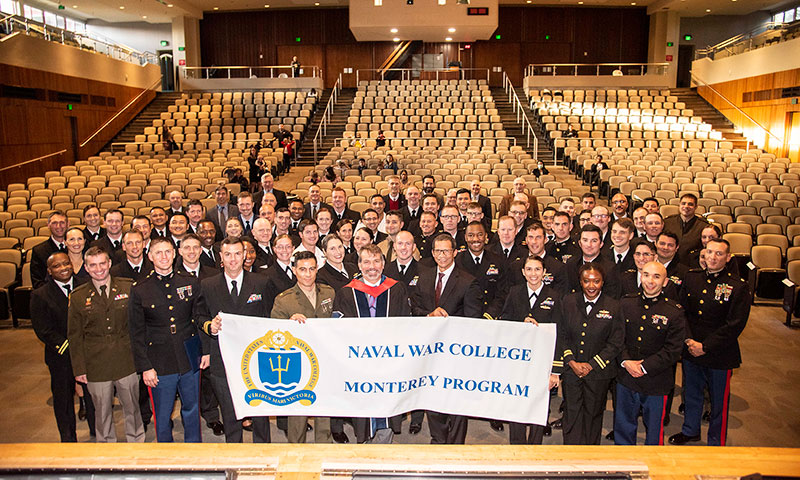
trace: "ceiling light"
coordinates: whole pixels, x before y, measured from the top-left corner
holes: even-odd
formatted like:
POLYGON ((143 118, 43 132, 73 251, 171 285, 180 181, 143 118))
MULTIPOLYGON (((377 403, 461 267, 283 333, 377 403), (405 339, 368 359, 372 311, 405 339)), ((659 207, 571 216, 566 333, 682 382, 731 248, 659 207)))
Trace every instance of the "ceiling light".
POLYGON ((142 17, 143 19, 147 19, 147 15, 143 15, 142 17))
POLYGON ((120 6, 119 8, 120 10, 124 10, 125 8, 125 6, 120 6))
POLYGON ((74 9, 77 9, 78 7, 78 5, 72 5, 73 10, 74 9))
POLYGON ((706 13, 710 13, 711 11, 711 9, 706 9, 706 13))
POLYGON ((448 42, 452 41, 452 37, 447 37, 444 39, 448 42))
POLYGON ((532 0, 527 0, 528 5, 529 4, 532 3, 532 0))
POLYGON ((448 28, 448 32, 450 33, 454 33, 456 30, 457 29, 450 27, 452 28, 448 28))
POLYGON ((578 3, 579 5, 583 5, 585 3, 583 1, 579 1, 578 3))
POLYGON ((264 8, 268 8, 271 6, 269 4, 265 4, 264 7, 264 8))
POLYGON ((397 33, 398 31, 398 29, 397 28, 393 28, 389 31, 392 33, 397 33))
POLYGON ((167 4, 168 9, 169 8, 172 8, 173 6, 173 4, 167 4))
POLYGON ((400 38, 396 37, 394 37, 393 40, 395 42, 399 42, 400 40, 400 38))
POLYGON ((632 3, 629 5, 634 6, 636 5, 636 2, 630 2, 632 3))
POLYGON ((213 10, 219 10, 219 7, 213 7, 213 10))
POLYGON ((318 6, 321 4, 319 2, 314 2, 316 3, 313 5, 318 6))

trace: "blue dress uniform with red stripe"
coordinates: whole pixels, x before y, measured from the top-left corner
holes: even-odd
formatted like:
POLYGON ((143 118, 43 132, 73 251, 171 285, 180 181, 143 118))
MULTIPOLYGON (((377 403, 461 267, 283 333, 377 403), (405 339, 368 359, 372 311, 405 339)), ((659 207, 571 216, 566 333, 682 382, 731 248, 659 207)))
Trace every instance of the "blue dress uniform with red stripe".
POLYGON ((590 311, 586 314, 587 304, 583 292, 577 292, 564 297, 562 304, 561 322, 558 326, 558 343, 562 348, 564 370, 562 374, 562 390, 565 404, 563 424, 564 443, 574 445, 600 445, 602 429, 602 420, 610 383, 615 378, 617 366, 616 360, 623 346, 624 340, 624 325, 621 319, 618 301, 604 292, 594 301, 590 311), (591 364, 592 370, 582 379, 569 366, 571 361, 591 364))
POLYGON ((181 396, 181 416, 184 428, 184 442, 201 442, 200 415, 199 409, 201 340, 198 327, 193 316, 193 308, 199 300, 200 287, 199 279, 189 274, 174 271, 168 275, 159 275, 153 271, 143 280, 133 284, 129 306, 129 325, 135 364, 138 372, 155 369, 158 379, 158 386, 149 389, 155 415, 155 428, 158 442, 173 442, 171 418, 177 392, 181 396))
POLYGON ((685 333, 685 315, 682 308, 672 299, 666 297, 665 292, 650 299, 641 293, 626 295, 620 302, 620 310, 625 322, 625 342, 620 358, 621 367, 618 374, 614 431, 616 445, 635 445, 639 410, 643 411, 643 420, 646 430, 646 445, 663 445, 663 424, 666 413, 667 397, 674 384, 675 366, 680 359, 685 333), (624 362, 640 360, 644 376, 634 378, 624 366, 624 362))
POLYGON ((695 358, 684 345, 683 353, 683 378, 685 397, 685 417, 681 433, 690 439, 699 439, 703 404, 703 390, 707 384, 710 391, 711 411, 707 445, 725 445, 727 436, 730 383, 733 369, 741 365, 741 356, 738 339, 746 325, 752 302, 752 295, 749 285, 727 269, 713 275, 706 270, 693 270, 688 273, 682 285, 680 301, 687 314, 687 338, 700 342, 705 353, 695 358))

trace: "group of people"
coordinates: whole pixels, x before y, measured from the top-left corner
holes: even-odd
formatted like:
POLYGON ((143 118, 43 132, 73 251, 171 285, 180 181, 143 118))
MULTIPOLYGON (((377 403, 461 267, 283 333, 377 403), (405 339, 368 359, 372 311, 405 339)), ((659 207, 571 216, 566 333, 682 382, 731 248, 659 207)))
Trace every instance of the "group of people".
MULTIPOLYGON (((130 231, 122 232, 123 214, 117 210, 106 211, 102 227, 97 206, 84 209, 84 228, 69 228, 66 216, 56 211, 48 220, 52 238, 34 248, 30 272, 36 289, 31 305, 35 332, 45 344, 58 427, 63 441, 75 441, 74 395, 77 381, 91 397, 95 419, 92 427, 98 441, 114 441, 111 404, 115 390, 122 404, 128 441, 142 441, 151 413, 141 406, 152 397, 157 441, 172 441, 172 409, 179 393, 185 441, 200 441, 200 419, 229 442, 241 442, 243 429, 252 429, 255 442, 270 442, 269 418, 236 419, 217 340, 222 324, 217 312, 303 321, 313 317, 460 316, 486 319, 502 329, 504 321, 557 324, 557 339, 548 386, 554 397, 561 388, 563 417, 545 425, 508 424, 511 444, 538 444, 556 428, 563 428, 565 444, 600 444, 608 394, 612 395, 614 421, 613 438, 616 444, 635 444, 639 415, 644 419, 647 444, 662 444, 675 390, 675 371, 682 362, 682 430, 668 439, 673 445, 699 441, 705 390, 710 400, 708 445, 726 444, 731 373, 741 362, 737 339, 747 323, 752 296, 718 227, 695 214, 697 199, 692 193, 681 196, 679 215, 662 219, 655 197, 633 210, 624 194, 613 195, 609 208, 598 204, 592 192, 582 196, 579 209, 571 198, 541 211, 522 177, 514 180, 514 190, 500 204, 496 231, 491 231, 492 205, 476 180, 470 187, 437 193, 434 176, 424 176, 421 187, 388 176, 388 194, 373 196, 363 213, 349 209, 346 190, 335 186, 328 205, 318 185, 312 185, 304 202, 275 188, 272 174, 263 174, 259 193, 242 192, 233 200, 223 185, 215 193, 216 205, 206 210, 198 200, 185 203, 179 191, 169 193, 170 207, 132 218, 130 231)), ((358 442, 389 443, 402 427, 403 416, 392 418, 315 418, 313 431, 317 442, 349 442, 342 426, 351 422, 358 442)), ((465 443, 468 421, 463 416, 431 411, 410 411, 409 433, 419 434, 426 415, 432 443, 465 443)), ((305 442, 308 418, 277 418, 278 426, 291 442, 305 442)), ((504 430, 503 421, 490 420, 493 429, 504 430)))
POLYGON ((260 153, 260 150, 268 144, 264 141, 260 141, 250 145, 247 160, 249 168, 249 178, 248 187, 252 193, 257 191, 260 186, 260 178, 266 173, 271 173, 275 178, 279 178, 281 174, 289 173, 296 145, 292 132, 288 131, 283 124, 280 124, 270 143, 271 148, 279 147, 282 153, 282 160, 276 165, 269 165, 260 153))

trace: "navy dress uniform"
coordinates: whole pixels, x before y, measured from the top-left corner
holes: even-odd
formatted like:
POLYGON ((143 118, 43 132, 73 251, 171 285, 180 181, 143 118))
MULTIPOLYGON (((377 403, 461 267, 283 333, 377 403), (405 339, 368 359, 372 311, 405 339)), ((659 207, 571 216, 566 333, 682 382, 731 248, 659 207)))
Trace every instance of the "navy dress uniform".
POLYGON ((728 425, 728 412, 730 392, 730 382, 733 370, 741 365, 741 354, 737 338, 745 328, 752 303, 752 294, 749 285, 727 269, 713 275, 706 270, 693 270, 688 273, 682 285, 680 301, 687 313, 687 337, 701 343, 705 354, 697 357, 690 354, 686 345, 683 350, 683 378, 685 398, 685 415, 681 434, 687 437, 699 437, 703 403, 703 389, 707 384, 710 392, 711 409, 708 436, 708 445, 725 445, 728 425))
POLYGON ((563 423, 564 443, 574 445, 600 445, 602 429, 602 420, 610 383, 616 375, 616 361, 624 342, 624 328, 619 309, 618 301, 604 292, 590 305, 582 292, 576 292, 565 297, 562 302, 561 322, 558 327, 559 345, 561 345, 564 368, 562 376, 562 389, 565 405, 563 423), (568 365, 573 361, 591 364, 592 370, 583 378, 578 377, 568 365))
MULTIPOLYGON (((566 266, 555 257, 545 253, 543 260, 545 272, 543 278, 543 283, 548 286, 556 290, 557 294, 561 297, 571 293, 568 287, 568 278, 566 266)), ((522 285, 526 284, 526 280, 522 272, 527 256, 516 260, 510 264, 509 281, 511 285, 522 285)))
MULTIPOLYGON (((538 323, 551 323, 558 324, 561 320, 561 295, 553 288, 543 284, 537 292, 530 292, 528 283, 521 285, 516 285, 511 288, 505 302, 501 316, 501 320, 522 321, 527 317, 531 317, 538 323)), ((544 426, 540 425, 509 422, 509 439, 511 444, 542 444, 544 433, 544 426)), ((557 343, 554 350, 552 369, 553 374, 561 375, 563 371, 562 350, 557 343)))
POLYGON ((129 306, 129 325, 136 368, 139 373, 154 369, 159 378, 157 386, 149 389, 155 415, 155 428, 158 442, 173 442, 171 418, 177 392, 181 400, 181 416, 184 428, 184 442, 201 442, 200 417, 199 410, 201 339, 193 314, 194 307, 199 298, 199 279, 185 273, 174 272, 162 276, 153 271, 144 279, 133 284, 129 306))
POLYGON ((503 260, 496 254, 484 249, 480 257, 480 262, 476 263, 474 254, 468 249, 459 253, 455 260, 456 266, 464 270, 475 278, 482 293, 482 308, 484 317, 491 319, 498 318, 502 312, 508 290, 507 269, 503 268, 503 260))
POLYGON ((635 445, 639 410, 643 413, 647 445, 663 445, 663 425, 667 410, 667 399, 674 385, 675 366, 680 359, 685 333, 685 313, 675 300, 667 298, 664 293, 649 299, 643 293, 627 294, 620 302, 620 310, 625 322, 625 342, 620 358, 620 368, 618 373, 614 430, 616 445, 635 445), (641 360, 643 376, 635 378, 623 367, 626 360, 641 360))

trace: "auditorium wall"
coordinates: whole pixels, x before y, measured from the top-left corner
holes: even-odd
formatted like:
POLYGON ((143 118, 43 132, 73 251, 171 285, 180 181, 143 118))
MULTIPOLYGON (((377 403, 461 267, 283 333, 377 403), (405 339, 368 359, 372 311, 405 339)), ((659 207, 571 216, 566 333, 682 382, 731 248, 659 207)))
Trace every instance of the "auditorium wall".
MULTIPOLYGON (((483 68, 502 67, 516 85, 521 85, 525 65, 532 63, 547 63, 647 62, 649 19, 645 8, 522 7, 502 6, 499 12, 499 26, 491 39, 474 42, 469 50, 460 50, 463 68, 483 68)), ((342 74, 344 87, 356 87, 355 69, 377 69, 394 47, 391 42, 357 42, 350 31, 347 9, 330 8, 239 12, 205 12, 200 24, 202 65, 285 65, 296 54, 303 65, 316 65, 322 68, 326 88, 332 87, 344 67, 353 68, 354 74, 342 74)), ((425 53, 445 53, 445 63, 459 58, 459 49, 465 46, 442 43, 422 46, 425 53)), ((502 85, 502 73, 491 73, 490 80, 493 85, 502 85)))

